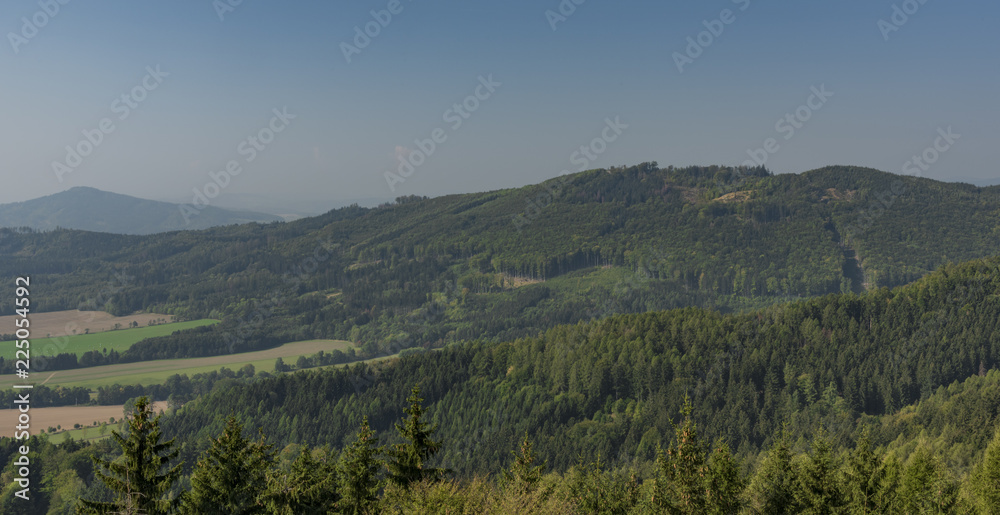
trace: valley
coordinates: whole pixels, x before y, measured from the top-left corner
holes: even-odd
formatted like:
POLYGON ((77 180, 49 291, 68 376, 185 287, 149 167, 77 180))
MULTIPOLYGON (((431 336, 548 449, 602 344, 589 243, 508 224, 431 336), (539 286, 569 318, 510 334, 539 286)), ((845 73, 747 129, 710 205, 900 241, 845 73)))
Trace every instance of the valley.
MULTIPOLYGON (((366 417, 373 436, 398 443, 394 428, 411 388, 419 386, 424 412, 443 443, 433 463, 465 479, 498 474, 525 433, 554 481, 565 482, 580 470, 579 456, 601 456, 607 471, 638 470, 649 486, 679 419, 697 425, 704 443, 723 442, 748 479, 784 444, 804 461, 817 441, 847 452, 864 442, 908 463, 930 448, 948 458, 937 469, 955 486, 969 481, 1000 417, 996 409, 974 415, 967 403, 984 403, 1000 368, 996 331, 1000 245, 988 235, 1000 206, 1000 188, 976 188, 841 166, 788 176, 718 167, 666 168, 646 163, 568 175, 564 193, 524 226, 510 223, 520 201, 546 186, 432 198, 415 198, 372 209, 351 207, 288 223, 248 225, 136 237, 62 231, 7 231, 0 240, 0 269, 13 270, 44 254, 43 266, 33 276, 41 323, 65 331, 73 302, 103 288, 105 309, 71 335, 33 342, 34 349, 56 346, 50 369, 36 372, 38 409, 115 410, 143 395, 182 407, 160 419, 164 436, 181 442, 183 462, 195 465, 201 448, 231 414, 260 430, 276 448, 343 447, 366 417), (906 180, 906 192, 864 230, 848 225, 887 184, 906 180), (940 423, 942 409, 954 413, 959 432, 940 423), (738 195, 724 190, 733 176, 742 180, 738 195), (67 239, 77 249, 72 256, 58 251, 67 239), (906 229, 916 220, 925 228, 920 233, 906 229), (946 199, 928 209, 925 198, 946 199), (76 269, 72 282, 59 270, 76 269)), ((94 420, 66 421, 51 440, 85 439, 95 446, 107 445, 99 427, 64 430, 94 420)), ((3 375, 0 386, 8 392, 14 376, 3 375)))
POLYGON ((947 2, 589 2, 582 0, 303 2, 36 2, 1 2, 11 49, 0 58, 3 122, 0 129, 0 426, 0 515, 1000 515, 1000 179, 996 179, 998 127, 995 2, 968 7, 947 2))

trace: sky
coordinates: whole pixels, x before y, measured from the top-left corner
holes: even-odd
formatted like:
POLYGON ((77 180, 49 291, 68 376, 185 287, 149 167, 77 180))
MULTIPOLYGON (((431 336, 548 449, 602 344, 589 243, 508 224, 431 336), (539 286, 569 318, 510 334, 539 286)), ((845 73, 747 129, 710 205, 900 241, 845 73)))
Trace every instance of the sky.
POLYGON ((763 164, 777 173, 801 172, 829 165, 856 165, 947 180, 1000 178, 994 167, 1000 135, 997 3, 956 0, 843 0, 838 2, 743 0, 682 1, 540 0, 473 1, 393 0, 326 1, 202 0, 145 1, 7 0, 0 7, 0 202, 23 201, 81 185, 152 199, 192 202, 198 196, 223 207, 252 197, 285 204, 485 191, 537 183, 569 171, 656 161, 662 166, 763 164))

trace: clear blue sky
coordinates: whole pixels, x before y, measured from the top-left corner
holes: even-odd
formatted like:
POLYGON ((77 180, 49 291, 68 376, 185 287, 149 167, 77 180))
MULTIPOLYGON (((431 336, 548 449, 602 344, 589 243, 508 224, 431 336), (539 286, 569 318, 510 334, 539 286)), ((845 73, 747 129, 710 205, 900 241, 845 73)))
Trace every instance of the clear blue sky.
POLYGON ((936 178, 996 177, 1000 106, 997 98, 1000 7, 993 1, 929 0, 885 39, 878 20, 892 23, 893 5, 912 7, 918 0, 771 1, 761 0, 665 1, 585 0, 553 27, 545 11, 559 12, 560 0, 456 1, 400 0, 401 9, 348 64, 340 43, 353 43, 356 28, 374 20, 368 11, 387 9, 389 0, 342 2, 245 0, 220 20, 212 0, 67 2, 50 18, 36 0, 7 0, 0 7, 0 115, 0 202, 20 201, 81 185, 150 198, 189 199, 232 159, 242 167, 220 195, 269 195, 279 199, 339 199, 479 191, 535 183, 579 167, 570 162, 573 152, 602 134, 606 118, 618 118, 629 127, 588 165, 598 167, 657 160, 661 165, 739 164, 771 137, 781 146, 766 162, 776 172, 799 172, 831 164, 865 165, 897 173, 912 156, 933 145, 941 127, 962 135, 925 173, 936 178), (447 139, 392 192, 384 176, 439 127, 447 139), (115 127, 88 156, 59 182, 52 167, 107 117, 115 127), (296 116, 251 163, 237 150, 242 141, 269 126, 275 107, 296 116), (775 123, 807 102, 812 87, 823 86, 834 94, 788 140, 775 123), (721 33, 679 72, 674 57, 726 9, 733 11, 721 33), (457 129, 444 118, 491 74, 500 85, 457 129), (136 90, 144 99, 122 120, 123 104, 112 103, 141 84, 150 66, 170 74, 152 90, 136 90), (47 21, 28 39, 22 18, 47 21))

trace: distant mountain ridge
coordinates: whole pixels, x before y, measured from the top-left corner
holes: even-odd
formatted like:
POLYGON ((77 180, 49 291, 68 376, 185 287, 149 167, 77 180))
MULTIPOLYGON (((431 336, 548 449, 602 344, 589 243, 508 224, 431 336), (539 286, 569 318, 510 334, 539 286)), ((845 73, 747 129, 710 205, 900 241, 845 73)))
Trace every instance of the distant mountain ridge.
POLYGON ((208 206, 185 219, 178 204, 149 200, 100 190, 88 187, 75 187, 62 192, 18 203, 0 204, 0 227, 28 227, 39 230, 61 228, 120 234, 141 235, 180 230, 195 230, 218 226, 256 222, 264 223, 283 220, 280 216, 248 211, 237 211, 208 206))

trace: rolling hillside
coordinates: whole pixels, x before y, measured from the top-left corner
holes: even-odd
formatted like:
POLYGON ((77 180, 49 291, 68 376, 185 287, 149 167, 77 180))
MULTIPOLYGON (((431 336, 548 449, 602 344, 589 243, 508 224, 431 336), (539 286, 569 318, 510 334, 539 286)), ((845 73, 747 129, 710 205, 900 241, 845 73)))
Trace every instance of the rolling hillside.
POLYGON ((1000 350, 1000 257, 948 266, 909 286, 856 294, 836 294, 738 315, 725 315, 697 308, 612 317, 601 321, 553 328, 543 335, 500 344, 466 343, 373 366, 361 365, 344 370, 291 374, 240 385, 229 385, 191 403, 166 423, 170 435, 200 439, 217 430, 223 414, 234 412, 251 427, 261 427, 278 443, 341 444, 367 416, 372 426, 391 441, 392 428, 411 385, 421 386, 428 420, 440 426, 438 434, 447 443, 440 458, 465 473, 495 473, 524 434, 531 434, 540 459, 556 470, 568 470, 580 456, 603 456, 611 466, 653 461, 658 445, 666 446, 686 397, 690 397, 702 436, 708 443, 723 438, 736 455, 752 462, 787 429, 793 441, 815 437, 822 427, 835 445, 851 446, 864 424, 874 427, 873 444, 912 449, 921 437, 949 448, 949 465, 962 474, 983 449, 1000 420, 995 402, 1000 350))
MULTIPOLYGON (((160 421, 166 438, 176 437, 183 475, 190 475, 225 424, 259 428, 280 456, 274 470, 288 470, 293 456, 324 459, 349 446, 366 418, 380 443, 401 444, 395 425, 419 385, 423 415, 441 449, 424 464, 453 470, 456 482, 420 484, 404 493, 383 490, 387 507, 400 496, 427 500, 422 491, 453 502, 466 489, 485 488, 529 435, 538 463, 546 463, 555 497, 577 507, 619 501, 628 507, 667 498, 657 485, 670 483, 678 452, 693 452, 690 478, 723 471, 745 506, 767 506, 776 459, 791 487, 796 508, 864 503, 853 497, 869 476, 861 468, 884 471, 887 512, 963 511, 981 491, 987 444, 1000 420, 995 404, 1000 365, 1000 262, 997 239, 1000 190, 838 167, 776 177, 762 169, 661 168, 649 163, 629 168, 585 172, 525 188, 431 199, 408 197, 376 209, 353 207, 286 224, 253 224, 136 237, 67 230, 0 232, 0 272, 31 277, 32 310, 100 307, 115 315, 150 310, 184 319, 217 318, 221 323, 143 339, 116 355, 101 355, 105 368, 52 369, 58 380, 32 391, 37 407, 88 402, 96 386, 99 404, 128 404, 140 394, 172 399, 173 410, 160 421), (275 360, 272 374, 263 367, 292 350, 280 345, 317 339, 342 340, 329 356, 300 354, 295 372, 275 360), (698 427, 698 446, 682 435, 698 427), (315 453, 300 452, 304 445, 327 446, 315 453)), ((67 480, 65 491, 97 495, 92 467, 42 479, 49 486, 67 480)), ((53 447, 43 441, 31 444, 49 456, 85 452, 113 453, 108 442, 53 447)), ((332 480, 332 469, 300 464, 299 469, 332 480)), ((506 479, 496 479, 496 492, 508 492, 506 479)), ((992 446, 1000 464, 1000 437, 992 446)), ((13 454, 0 439, 0 455, 13 454)))
POLYGON ((254 222, 270 222, 283 220, 277 216, 254 212, 229 210, 210 206, 183 213, 177 204, 148 200, 99 190, 87 187, 75 187, 60 193, 23 202, 0 205, 0 227, 17 228, 28 227, 38 230, 52 230, 58 228, 121 234, 148 234, 171 231, 204 229, 209 227, 254 222))
POLYGON ((32 274, 36 310, 72 309, 100 298, 102 308, 119 315, 141 310, 168 313, 187 318, 218 318, 224 322, 185 346, 168 338, 148 349, 148 356, 187 357, 184 349, 197 349, 200 354, 227 352, 232 343, 247 351, 321 337, 359 342, 362 355, 392 354, 406 347, 431 347, 478 338, 500 341, 536 334, 550 327, 614 314, 699 306, 733 313, 809 296, 906 284, 944 264, 1000 253, 1000 187, 980 188, 848 167, 832 167, 800 174, 773 176, 764 169, 661 168, 649 162, 634 167, 584 172, 523 188, 428 199, 409 197, 383 208, 340 208, 324 215, 283 224, 255 224, 144 236, 130 236, 64 231, 28 234, 15 231, 0 232, 0 272, 10 276, 32 274), (173 349, 169 355, 154 347, 163 344, 173 349))

